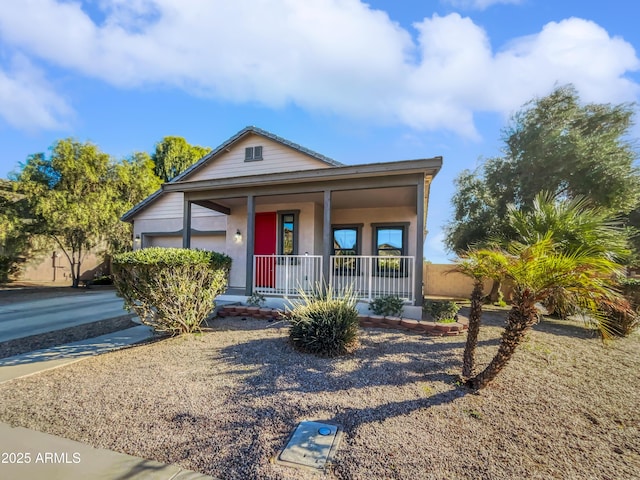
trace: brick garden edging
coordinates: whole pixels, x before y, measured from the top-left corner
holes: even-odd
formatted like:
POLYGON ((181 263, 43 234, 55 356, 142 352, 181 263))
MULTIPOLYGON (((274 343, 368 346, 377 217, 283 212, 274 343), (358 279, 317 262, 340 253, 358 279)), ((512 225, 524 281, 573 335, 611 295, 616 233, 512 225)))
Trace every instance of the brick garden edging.
MULTIPOLYGON (((372 315, 359 315, 359 323, 362 328, 380 328, 393 329, 403 331, 410 333, 423 334, 434 336, 452 336, 459 335, 467 331, 468 327, 467 321, 461 319, 452 323, 444 323, 407 319, 396 317, 387 317, 372 315)), ((249 307, 238 305, 229 305, 221 308, 217 315, 221 317, 228 317, 243 316, 258 319, 275 320, 280 319, 287 314, 281 310, 268 308, 249 307)))
POLYGON ((442 323, 401 318, 395 317, 385 317, 374 315, 367 316, 365 315, 359 315, 359 322, 362 327, 369 328, 381 328, 394 329, 419 334, 424 334, 434 336, 453 336, 463 334, 468 328, 468 324, 465 320, 461 320, 451 323, 442 323))
POLYGON ((284 314, 282 310, 268 308, 250 307, 238 305, 228 305, 223 307, 218 311, 217 315, 221 317, 232 317, 241 316, 259 319, 276 320, 281 318, 284 314))

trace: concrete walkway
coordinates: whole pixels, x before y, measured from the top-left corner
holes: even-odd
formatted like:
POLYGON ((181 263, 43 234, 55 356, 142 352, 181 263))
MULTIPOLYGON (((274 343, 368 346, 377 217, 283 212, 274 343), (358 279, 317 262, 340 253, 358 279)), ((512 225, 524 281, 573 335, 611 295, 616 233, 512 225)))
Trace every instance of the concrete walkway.
POLYGON ((151 329, 143 324, 120 331, 114 332, 97 337, 13 356, 0 359, 0 384, 10 380, 66 365, 85 358, 117 349, 149 339, 152 335, 151 329))
POLYGON ((175 465, 169 465, 103 449, 97 449, 82 443, 19 427, 13 428, 8 425, 0 423, 0 452, 3 456, 0 460, 0 478, 16 480, 186 480, 213 480, 213 477, 207 476, 187 470, 175 465))
MULTIPOLYGON (((25 480, 130 480, 216 480, 211 477, 183 469, 175 465, 167 465, 103 449, 97 449, 85 444, 21 427, 14 428, 0 422, 0 479, 25 480)), ((150 338, 152 333, 149 327, 141 325, 132 328, 77 342, 0 359, 0 383, 59 367, 99 354, 127 346, 150 338)))

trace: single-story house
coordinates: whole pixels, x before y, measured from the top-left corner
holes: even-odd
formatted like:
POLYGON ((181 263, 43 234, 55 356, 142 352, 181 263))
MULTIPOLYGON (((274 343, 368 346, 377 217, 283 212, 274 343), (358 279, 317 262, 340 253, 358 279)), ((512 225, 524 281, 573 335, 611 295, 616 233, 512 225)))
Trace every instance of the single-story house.
POLYGON ((442 157, 413 160, 353 165, 346 165, 261 129, 251 126, 243 129, 126 213, 122 219, 133 224, 135 249, 153 246, 198 248, 227 253, 233 260, 229 283, 230 290, 248 296, 255 292, 268 296, 292 296, 322 280, 338 288, 351 285, 361 299, 368 300, 381 295, 398 295, 409 304, 422 305, 423 258, 427 209, 430 183, 442 166, 442 157))

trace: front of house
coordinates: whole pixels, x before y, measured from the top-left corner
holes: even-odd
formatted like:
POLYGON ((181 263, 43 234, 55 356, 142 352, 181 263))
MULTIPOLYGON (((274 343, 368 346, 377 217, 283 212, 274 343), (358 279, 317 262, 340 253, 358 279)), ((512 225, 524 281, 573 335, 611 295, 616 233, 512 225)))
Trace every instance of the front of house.
POLYGON ((227 253, 233 260, 229 288, 248 296, 255 292, 270 296, 293 296, 323 280, 337 288, 350 285, 359 297, 365 301, 381 295, 398 295, 410 304, 420 305, 422 300, 422 278, 426 217, 430 182, 442 166, 442 157, 416 160, 358 165, 344 165, 256 127, 246 127, 124 215, 122 219, 133 223, 135 249, 153 246, 199 248, 227 253))

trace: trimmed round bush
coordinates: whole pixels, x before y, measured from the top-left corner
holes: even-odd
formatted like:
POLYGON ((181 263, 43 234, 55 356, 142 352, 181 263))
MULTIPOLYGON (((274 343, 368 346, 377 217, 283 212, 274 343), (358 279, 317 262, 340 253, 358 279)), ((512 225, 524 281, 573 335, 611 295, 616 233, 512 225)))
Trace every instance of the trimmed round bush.
POLYGON ((454 321, 457 317, 457 313, 461 307, 455 302, 451 301, 425 300, 423 306, 423 311, 431 315, 436 322, 441 322, 454 321))
POLYGON ((113 280, 119 296, 124 299, 126 308, 130 311, 134 311, 143 323, 150 326, 156 331, 175 335, 200 331, 201 324, 208 317, 215 307, 214 298, 224 292, 227 286, 231 260, 227 255, 214 252, 176 248, 165 248, 153 247, 115 255, 112 262, 113 280))
POLYGON ((291 324, 289 338, 294 347, 303 352, 332 357, 349 353, 357 346, 359 326, 356 299, 351 291, 347 291, 336 293, 328 286, 324 291, 317 286, 311 294, 301 293, 301 299, 292 301, 292 307, 289 314, 291 324))

